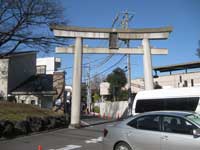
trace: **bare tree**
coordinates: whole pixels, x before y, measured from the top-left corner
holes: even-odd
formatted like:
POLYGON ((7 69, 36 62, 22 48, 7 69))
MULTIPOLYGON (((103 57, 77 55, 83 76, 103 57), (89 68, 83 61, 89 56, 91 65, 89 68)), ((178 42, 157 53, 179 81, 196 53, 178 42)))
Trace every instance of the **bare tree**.
POLYGON ((49 26, 51 24, 59 23, 60 24, 66 24, 66 21, 63 21, 63 10, 58 0, 0 0, 0 52, 6 52, 6 55, 20 49, 29 47, 30 49, 39 50, 46 52, 52 49, 55 45, 59 44, 63 44, 62 39, 56 39, 50 31, 49 26))
POLYGON ((91 88, 92 90, 97 92, 98 91, 100 90, 100 83, 104 81, 102 80, 105 80, 105 77, 100 76, 102 77, 98 76, 94 76, 94 78, 89 82, 91 82, 90 85, 91 83, 91 88))

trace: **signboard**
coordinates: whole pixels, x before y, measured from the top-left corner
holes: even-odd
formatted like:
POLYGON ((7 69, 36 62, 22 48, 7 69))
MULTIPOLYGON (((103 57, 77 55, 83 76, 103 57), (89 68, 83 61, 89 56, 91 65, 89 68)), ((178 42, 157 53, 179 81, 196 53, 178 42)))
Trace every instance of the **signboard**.
POLYGON ((109 41, 109 48, 112 49, 118 49, 119 48, 118 45, 118 34, 115 32, 111 33, 110 32, 109 41))
POLYGON ((100 85, 100 94, 101 96, 105 95, 109 95, 110 94, 109 91, 110 84, 107 82, 102 82, 100 85))

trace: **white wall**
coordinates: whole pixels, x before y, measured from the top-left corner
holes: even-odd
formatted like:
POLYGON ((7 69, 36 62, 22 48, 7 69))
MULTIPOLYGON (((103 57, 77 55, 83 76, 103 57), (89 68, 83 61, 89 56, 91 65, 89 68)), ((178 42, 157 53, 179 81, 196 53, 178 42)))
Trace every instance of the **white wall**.
POLYGON ((20 96, 15 96, 15 97, 17 101, 17 103, 20 103, 31 104, 32 99, 34 102, 35 100, 35 104, 33 104, 42 108, 50 108, 48 109, 52 108, 52 103, 53 105, 52 100, 52 96, 43 96, 27 95, 18 95, 20 96))
POLYGON ((108 116, 113 118, 117 118, 119 114, 119 117, 126 115, 128 106, 128 101, 119 101, 117 102, 109 102, 95 103, 95 106, 99 106, 100 108, 100 112, 101 116, 108 116))
POLYGON ((37 96, 31 95, 20 95, 15 97, 17 101, 17 103, 23 103, 23 100, 25 104, 31 104, 31 100, 34 100, 35 101, 35 105, 39 105, 39 100, 38 102, 39 98, 37 96))
MULTIPOLYGON (((154 78, 154 82, 159 82, 157 83, 163 87, 161 88, 178 88, 183 86, 185 80, 186 81, 188 82, 188 87, 191 87, 191 80, 195 81, 194 82, 194 86, 200 86, 200 72, 189 72, 187 73, 181 73, 169 75, 159 76, 158 78, 154 78), (182 84, 180 81, 180 76, 182 79, 182 84)), ((144 80, 143 78, 139 78, 131 81, 131 84, 132 92, 136 93, 140 91, 144 90, 144 80)))
POLYGON ((54 72, 56 68, 55 67, 55 58, 53 57, 47 57, 43 58, 37 58, 36 65, 36 66, 45 65, 46 67, 46 74, 53 74, 53 72, 54 72))
POLYGON ((154 79, 154 81, 157 81, 161 86, 166 87, 175 87, 173 88, 183 87, 180 85, 183 85, 185 80, 186 81, 188 82, 188 87, 191 87, 191 81, 193 78, 194 84, 194 86, 198 86, 200 84, 200 80, 199 75, 200 77, 200 72, 192 72, 190 73, 185 73, 175 74, 163 76, 159 76, 159 77, 154 79), (182 79, 182 84, 180 81, 180 76, 182 79))

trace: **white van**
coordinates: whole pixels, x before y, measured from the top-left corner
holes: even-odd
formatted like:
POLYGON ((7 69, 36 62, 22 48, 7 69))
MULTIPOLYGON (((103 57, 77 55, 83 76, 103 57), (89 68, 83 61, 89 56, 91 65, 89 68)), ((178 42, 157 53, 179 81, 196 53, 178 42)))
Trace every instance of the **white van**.
POLYGON ((134 115, 140 113, 149 111, 164 110, 175 110, 194 111, 200 114, 200 104, 199 100, 200 96, 200 87, 186 87, 184 88, 179 88, 163 89, 149 90, 138 92, 134 100, 132 110, 132 114, 134 115))

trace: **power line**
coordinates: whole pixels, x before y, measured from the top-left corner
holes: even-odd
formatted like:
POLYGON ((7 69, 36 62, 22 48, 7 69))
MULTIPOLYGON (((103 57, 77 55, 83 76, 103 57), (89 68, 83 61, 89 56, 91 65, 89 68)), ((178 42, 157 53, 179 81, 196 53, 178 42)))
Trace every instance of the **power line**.
MULTIPOLYGON (((60 68, 57 70, 62 70, 73 69, 73 66, 68 67, 60 68)), ((92 61, 91 62, 91 63, 99 61, 100 60, 105 58, 98 58, 100 59, 96 59, 92 61)), ((89 65, 87 64, 89 63, 86 63, 82 64, 82 67, 89 65)), ((52 71, 53 71, 53 70, 52 69, 52 71)))
MULTIPOLYGON (((93 66, 96 68, 101 66, 107 63, 115 54, 112 54, 108 55, 99 65, 93 66)), ((118 18, 119 20, 120 14, 119 14, 117 15, 116 16, 114 20, 113 19, 112 28, 113 28, 117 22, 118 18)), ((121 45, 125 43, 122 41, 121 41, 119 45, 119 47, 123 46, 121 45)), ((92 77, 94 77, 100 75, 102 72, 98 73, 92 77)), ((123 56, 123 57, 124 58, 126 55, 123 56)), ((120 61, 118 62, 121 62, 121 58, 120 61)), ((107 69, 106 70, 107 72, 107 69)), ((104 74, 104 71, 103 72, 104 74)))
MULTIPOLYGON (((98 64, 100 65, 93 66, 96 68, 101 66, 107 63, 115 54, 110 54, 100 63, 98 64)), ((111 28, 115 28, 114 27, 116 23, 119 18, 119 15, 120 14, 116 15, 112 23, 111 28)))
MULTIPOLYGON (((126 11, 118 13, 117 16, 114 21, 117 22, 119 19, 120 25, 121 23, 121 28, 127 30, 129 27, 129 23, 133 18, 135 14, 136 13, 128 12, 126 9, 126 11)), ((127 54, 127 69, 128 73, 127 71, 128 87, 128 105, 129 103, 128 112, 128 116, 131 115, 132 111, 132 103, 131 88, 131 65, 130 54, 127 54)), ((130 43, 129 40, 124 40, 124 45, 125 43, 128 49, 130 47, 130 43)))
POLYGON ((123 55, 118 62, 117 62, 103 71, 99 73, 97 73, 97 74, 92 76, 91 78, 95 78, 95 77, 100 75, 106 72, 112 68, 120 63, 126 55, 123 55))

